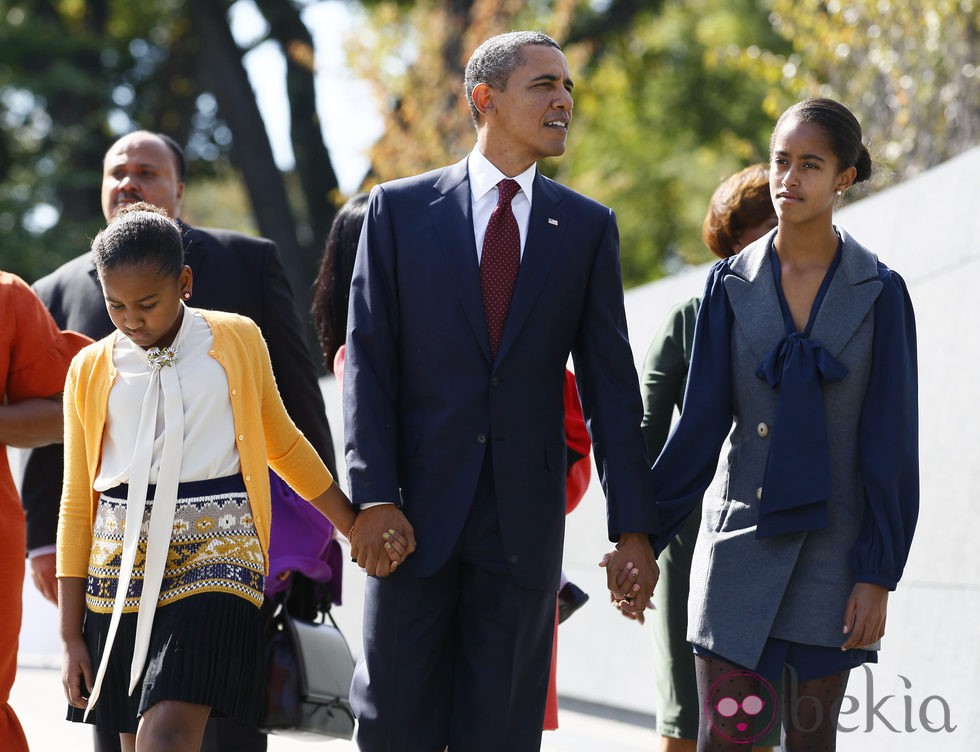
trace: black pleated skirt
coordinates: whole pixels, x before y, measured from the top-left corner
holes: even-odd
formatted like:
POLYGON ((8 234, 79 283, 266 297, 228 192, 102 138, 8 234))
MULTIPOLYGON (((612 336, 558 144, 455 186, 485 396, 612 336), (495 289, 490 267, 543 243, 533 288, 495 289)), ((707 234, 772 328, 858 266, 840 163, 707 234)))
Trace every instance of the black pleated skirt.
MULTIPOLYGON (((242 476, 180 483, 169 553, 160 596, 155 611, 143 677, 131 696, 128 692, 142 582, 145 532, 130 584, 127 611, 122 612, 99 697, 87 720, 105 733, 136 733, 140 716, 160 701, 179 701, 211 707, 214 715, 227 715, 248 726, 259 725, 265 710, 265 668, 264 611, 261 607, 264 581, 262 551, 256 535, 242 476)), ((90 560, 83 631, 94 672, 102 661, 120 569, 127 487, 118 486, 103 493, 93 533, 93 552, 90 560)), ((83 721, 84 710, 69 707, 68 720, 83 721)), ((148 501, 143 523, 148 522, 152 502, 148 501)), ((147 500, 152 500, 155 488, 150 486, 147 500)))
MULTIPOLYGON (((158 608, 154 620, 143 679, 131 696, 128 692, 131 660, 134 650, 137 613, 123 613, 97 704, 86 720, 103 733, 136 733, 140 715, 156 703, 166 700, 187 702, 212 707, 212 715, 226 715, 245 725, 254 726, 260 724, 265 708, 265 673, 263 623, 260 609, 245 599, 226 593, 207 593, 187 597, 158 608)), ((86 612, 84 631, 94 670, 100 663, 111 614, 86 612)), ((82 722, 84 710, 69 707, 68 720, 82 722)))

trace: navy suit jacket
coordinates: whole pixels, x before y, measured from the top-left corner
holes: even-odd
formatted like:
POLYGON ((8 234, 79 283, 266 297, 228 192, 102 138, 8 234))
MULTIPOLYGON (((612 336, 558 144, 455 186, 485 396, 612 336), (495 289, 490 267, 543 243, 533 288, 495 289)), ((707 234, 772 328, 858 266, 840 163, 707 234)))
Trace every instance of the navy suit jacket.
MULTIPOLYGON (((240 313, 255 321, 266 339, 276 380, 287 412, 334 474, 336 465, 332 440, 314 364, 306 342, 276 245, 271 241, 225 230, 195 228, 182 224, 186 262, 193 272, 193 307, 240 313)), ((103 294, 90 255, 86 252, 35 283, 34 288, 60 327, 77 331, 99 340, 115 329, 106 310, 103 294)), ((21 494, 27 518, 28 549, 54 544, 60 500, 63 458, 60 444, 33 450, 26 463, 21 494)))
POLYGON ((636 373, 627 337, 615 217, 611 210, 544 177, 535 177, 528 233, 511 307, 496 358, 492 358, 483 307, 466 161, 373 189, 355 264, 351 294, 344 390, 346 461, 354 504, 385 501, 398 503, 414 527, 418 548, 399 571, 425 577, 446 562, 457 542, 473 500, 486 451, 490 449, 502 541, 511 572, 523 587, 557 590, 561 565, 565 509, 565 443, 563 423, 563 376, 569 353, 573 356, 580 394, 608 507, 608 532, 613 541, 623 532, 657 533, 659 528, 640 428, 642 412, 636 373))

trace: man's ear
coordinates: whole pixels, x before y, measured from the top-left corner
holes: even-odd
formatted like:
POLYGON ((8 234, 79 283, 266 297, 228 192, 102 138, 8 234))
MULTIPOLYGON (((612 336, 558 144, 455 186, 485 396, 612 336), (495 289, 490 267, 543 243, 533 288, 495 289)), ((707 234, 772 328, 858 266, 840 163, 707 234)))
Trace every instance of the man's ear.
POLYGON ((176 198, 176 203, 174 207, 174 214, 173 219, 178 219, 180 215, 180 211, 182 207, 182 203, 185 187, 185 183, 181 181, 177 183, 176 198))
POLYGON ((492 87, 485 83, 480 83, 475 86, 472 93, 472 97, 475 108, 482 116, 486 117, 489 112, 493 110, 495 106, 492 87))

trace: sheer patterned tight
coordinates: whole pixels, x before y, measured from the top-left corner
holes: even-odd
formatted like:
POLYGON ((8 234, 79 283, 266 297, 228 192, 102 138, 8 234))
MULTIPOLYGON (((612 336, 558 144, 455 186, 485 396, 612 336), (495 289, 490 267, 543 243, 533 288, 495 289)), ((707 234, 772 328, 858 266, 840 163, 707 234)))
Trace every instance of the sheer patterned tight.
MULTIPOLYGON (((763 737, 777 710, 770 684, 753 673, 722 660, 697 655, 695 659, 701 711, 701 718, 698 739, 698 752, 747 752, 752 741, 763 737)), ((788 752, 833 752, 836 748, 837 721, 849 674, 847 671, 802 682, 798 681, 794 671, 787 668, 784 674, 784 697, 779 699, 783 714, 782 749, 788 752)))

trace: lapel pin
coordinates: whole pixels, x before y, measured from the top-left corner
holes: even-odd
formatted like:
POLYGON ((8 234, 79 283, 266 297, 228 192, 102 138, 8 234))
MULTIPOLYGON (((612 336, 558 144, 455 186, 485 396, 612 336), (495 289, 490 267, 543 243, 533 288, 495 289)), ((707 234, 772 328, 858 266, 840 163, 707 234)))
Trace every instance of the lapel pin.
POLYGON ((557 227, 559 224, 558 220, 553 218, 549 218, 548 221, 549 224, 557 227))

